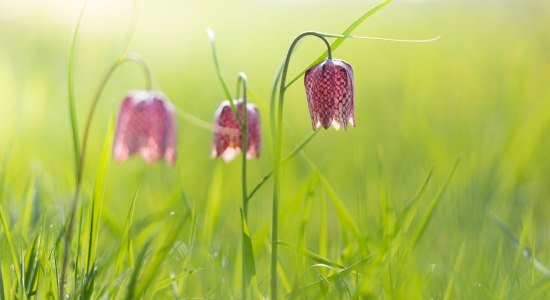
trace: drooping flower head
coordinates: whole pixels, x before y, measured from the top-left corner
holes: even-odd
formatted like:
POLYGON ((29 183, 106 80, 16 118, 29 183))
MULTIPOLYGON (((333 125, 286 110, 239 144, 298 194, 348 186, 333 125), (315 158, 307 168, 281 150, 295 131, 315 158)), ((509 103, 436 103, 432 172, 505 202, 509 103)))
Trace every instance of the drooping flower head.
MULTIPOLYGON (((232 160, 242 151, 242 131, 238 121, 234 113, 231 108, 229 101, 223 101, 215 112, 214 123, 214 130, 211 157, 221 157, 226 163, 232 160)), ((246 155, 247 159, 259 158, 261 149, 261 136, 260 117, 258 108, 252 104, 247 104, 247 146, 246 155)), ((235 106, 241 119, 243 118, 243 101, 239 99, 234 101, 235 106)))
POLYGON ((144 160, 149 164, 161 159, 165 159, 171 167, 176 161, 177 130, 173 107, 171 103, 166 99, 162 93, 155 91, 131 91, 126 97, 121 106, 118 117, 113 149, 114 158, 118 161, 124 161, 129 157, 135 154, 139 153, 144 160))
POLYGON ((335 59, 327 59, 308 69, 304 78, 306 92, 313 130, 317 130, 321 125, 326 129, 331 125, 337 129, 342 128, 347 129, 348 123, 355 127, 354 112, 354 94, 353 71, 351 66, 347 63, 341 60, 335 59))

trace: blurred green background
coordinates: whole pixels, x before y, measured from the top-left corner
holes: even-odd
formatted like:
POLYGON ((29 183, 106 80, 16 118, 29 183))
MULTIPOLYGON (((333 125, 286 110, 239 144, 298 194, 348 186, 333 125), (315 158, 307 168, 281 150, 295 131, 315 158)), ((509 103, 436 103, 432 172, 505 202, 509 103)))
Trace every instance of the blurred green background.
MULTIPOLYGON (((311 160, 342 199, 379 263, 367 263, 349 283, 358 287, 355 297, 443 298, 452 279, 455 286, 450 298, 501 298, 523 292, 548 277, 520 255, 513 241, 494 224, 491 213, 502 219, 511 233, 543 264, 550 265, 550 4, 546 1, 396 1, 370 17, 353 34, 406 39, 423 39, 441 35, 441 39, 433 43, 411 44, 349 39, 333 54, 354 66, 356 127, 347 131, 323 130, 304 150, 307 157, 299 155, 285 166, 280 219, 280 239, 296 245, 305 203, 300 191, 314 172, 307 160, 311 160), (388 263, 385 259, 406 242, 396 241, 383 252, 378 247, 385 238, 379 234, 384 220, 396 221, 433 166, 433 175, 418 210, 425 211, 459 155, 461 160, 416 249, 401 262, 388 263), (383 214, 382 201, 393 203, 383 214), (463 260, 457 269, 457 261, 462 247, 463 260)), ((219 59, 225 77, 233 92, 238 71, 245 71, 262 115, 263 146, 261 160, 249 162, 249 187, 253 187, 272 166, 272 148, 268 104, 274 74, 294 36, 307 29, 338 34, 376 1, 329 1, 222 0, 216 1, 144 1, 130 51, 142 55, 152 70, 156 87, 181 109, 209 122, 224 96, 214 70, 205 27, 211 27, 216 33, 219 59)), ((81 1, 55 0, 0 1, 0 153, 4 158, 4 187, 0 203, 12 226, 16 225, 29 184, 36 181, 35 208, 38 216, 46 212, 48 225, 59 226, 67 213, 75 185, 71 133, 67 100, 67 49, 81 1)), ((182 293, 190 297, 235 297, 240 294, 240 160, 228 164, 210 159, 211 133, 179 119, 178 165, 170 169, 163 162, 147 167, 139 157, 121 164, 113 162, 108 170, 98 257, 107 257, 117 243, 136 187, 141 182, 136 207, 136 248, 141 246, 173 210, 179 218, 191 207, 197 212, 197 241, 193 249, 187 242, 191 226, 182 229, 181 236, 161 274, 180 273, 179 262, 188 255, 193 269, 202 269, 182 282, 182 293)), ((81 130, 99 80, 119 51, 131 17, 133 1, 91 1, 84 16, 76 53, 76 89, 78 117, 81 130)), ((350 242, 325 189, 315 190, 306 233, 306 247, 335 261, 348 265, 360 257, 361 242, 350 242)), ((125 65, 115 74, 101 100, 93 125, 84 182, 84 201, 90 198, 108 120, 129 89, 144 89, 143 76, 135 65, 125 65)), ((249 222, 254 246, 259 290, 267 296, 269 267, 269 232, 272 184, 270 180, 251 201, 249 222)), ((286 97, 284 154, 312 132, 302 79, 289 89, 286 97)), ((302 42, 292 59, 289 75, 294 76, 323 51, 323 44, 312 38, 302 42)), ((318 275, 294 264, 297 256, 294 249, 281 248, 281 264, 291 281, 303 274, 318 279, 318 275)), ((540 296, 549 297, 547 280, 540 296)), ((329 287, 323 293, 329 299, 334 291, 329 287)))

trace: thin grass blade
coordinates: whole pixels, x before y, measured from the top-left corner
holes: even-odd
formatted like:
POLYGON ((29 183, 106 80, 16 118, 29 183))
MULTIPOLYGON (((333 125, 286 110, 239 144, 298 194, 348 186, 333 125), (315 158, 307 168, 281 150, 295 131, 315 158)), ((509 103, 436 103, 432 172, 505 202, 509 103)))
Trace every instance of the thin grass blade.
POLYGON ((427 210, 422 217, 416 229, 416 230, 411 239, 410 245, 411 249, 414 248, 422 236, 429 222, 433 216, 433 214, 441 199, 455 171, 460 161, 460 156, 458 156, 455 161, 451 169, 442 186, 430 203, 427 210))
POLYGON ((97 249, 97 245, 102 207, 105 191, 105 182, 110 161, 114 136, 115 124, 115 117, 112 113, 106 134, 103 147, 100 158, 95 182, 93 190, 92 201, 90 224, 87 265, 86 268, 86 273, 90 273, 92 266, 95 262, 95 258, 97 249))

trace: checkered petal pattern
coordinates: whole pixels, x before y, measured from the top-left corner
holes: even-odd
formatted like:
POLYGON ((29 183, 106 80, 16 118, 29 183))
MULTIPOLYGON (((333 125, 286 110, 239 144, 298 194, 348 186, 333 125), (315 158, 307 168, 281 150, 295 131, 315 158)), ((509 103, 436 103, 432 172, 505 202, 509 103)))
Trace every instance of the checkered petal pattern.
POLYGON ((120 162, 125 161, 129 157, 139 153, 142 158, 149 164, 159 160, 165 159, 170 166, 174 166, 176 161, 177 147, 177 127, 172 104, 166 99, 162 93, 154 91, 133 91, 128 94, 123 102, 119 111, 113 147, 113 155, 115 159, 120 162))
MULTIPOLYGON (((242 150, 242 132, 241 127, 231 108, 229 101, 223 101, 216 111, 214 119, 214 131, 211 156, 214 158, 221 157, 225 162, 229 162, 239 155, 242 150)), ((261 122, 258 108, 252 104, 247 104, 247 146, 246 155, 247 159, 259 158, 261 151, 261 122)), ((243 118, 243 101, 240 99, 234 101, 235 106, 239 114, 240 118, 243 118)))
POLYGON ((308 69, 304 78, 306 93, 312 124, 313 130, 317 130, 321 126, 326 129, 332 125, 336 129, 342 128, 347 129, 349 123, 355 127, 354 112, 354 94, 353 71, 351 66, 347 63, 341 60, 335 59, 327 59, 308 69))

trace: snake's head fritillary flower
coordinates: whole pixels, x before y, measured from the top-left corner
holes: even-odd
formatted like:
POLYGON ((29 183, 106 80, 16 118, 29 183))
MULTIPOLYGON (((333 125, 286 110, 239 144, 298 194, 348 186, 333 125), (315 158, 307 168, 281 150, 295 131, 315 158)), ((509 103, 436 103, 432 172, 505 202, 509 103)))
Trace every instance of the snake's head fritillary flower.
MULTIPOLYGON (((242 131, 238 121, 230 105, 229 101, 223 101, 216 111, 214 119, 214 132, 212 146, 212 150, 211 157, 221 157, 226 163, 232 160, 242 151, 242 131)), ((254 104, 246 104, 247 116, 247 146, 246 155, 247 159, 259 158, 261 149, 261 136, 260 117, 258 109, 254 104)), ((243 101, 239 99, 234 101, 235 106, 241 119, 243 118, 243 101)))
POLYGON ((348 123, 355 127, 354 112, 354 93, 353 72, 352 68, 347 62, 336 59, 327 59, 308 69, 304 78, 306 92, 313 130, 317 130, 321 126, 326 129, 332 125, 337 129, 342 128, 347 129, 348 123))
POLYGON ((177 130, 174 113, 174 109, 171 103, 166 99, 162 93, 154 91, 132 91, 127 95, 120 108, 118 117, 113 149, 114 158, 118 161, 124 161, 129 157, 135 154, 139 153, 144 160, 149 164, 161 159, 165 159, 171 167, 176 161, 177 130))

